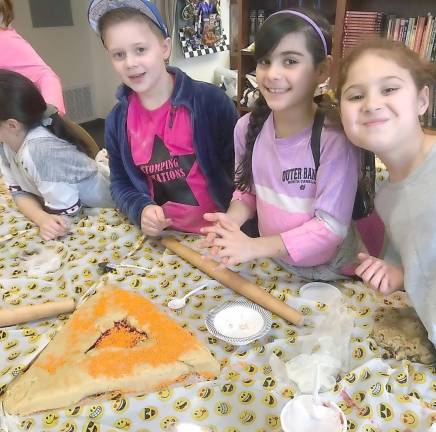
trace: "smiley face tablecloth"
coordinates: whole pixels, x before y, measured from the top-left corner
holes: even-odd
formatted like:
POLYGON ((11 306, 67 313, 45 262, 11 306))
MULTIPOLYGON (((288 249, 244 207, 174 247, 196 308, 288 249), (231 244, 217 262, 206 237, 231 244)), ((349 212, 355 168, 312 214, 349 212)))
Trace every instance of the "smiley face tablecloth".
MULTIPOLYGON (((300 393, 295 383, 279 380, 273 375, 269 362, 272 352, 285 361, 295 356, 297 343, 314 330, 310 326, 296 327, 273 315, 272 330, 264 337, 246 346, 238 347, 226 343, 208 334, 204 319, 211 309, 236 296, 234 292, 220 285, 167 250, 155 239, 142 239, 139 231, 114 209, 86 209, 72 219, 70 234, 57 241, 43 242, 39 236, 38 229, 18 212, 4 186, 0 186, 0 294, 2 309, 68 297, 78 300, 100 282, 109 282, 144 295, 183 326, 193 332, 210 350, 221 363, 221 374, 217 380, 168 387, 152 394, 130 396, 115 392, 102 399, 96 399, 85 404, 19 418, 2 412, 0 431, 96 432, 111 431, 153 432, 164 431, 208 431, 243 432, 280 431, 280 412, 285 403, 300 393), (29 272, 26 258, 42 250, 49 250, 59 258, 55 271, 39 275, 29 272), (204 282, 209 286, 190 298, 186 307, 180 311, 171 311, 166 306, 169 299, 180 296, 204 282), (115 263, 123 262, 150 269, 146 272, 139 269, 121 268, 102 275, 97 264, 104 261, 115 263)), ((384 352, 370 336, 375 310, 382 305, 403 304, 403 296, 378 297, 359 282, 335 282, 356 317, 349 347, 349 363, 347 371, 339 376, 335 387, 325 395, 340 406, 346 415, 348 430, 354 432, 429 431, 436 420, 436 368, 406 361, 382 360, 384 352)), ((9 383, 25 369, 69 316, 58 317, 0 329, 0 393, 4 393, 9 383)), ((324 303, 306 300, 299 295, 299 289, 305 282, 284 271, 275 262, 266 259, 238 266, 236 270, 281 300, 301 311, 305 316, 315 318, 326 313, 328 307, 324 303)), ((184 243, 199 251, 198 236, 175 234, 184 243)))

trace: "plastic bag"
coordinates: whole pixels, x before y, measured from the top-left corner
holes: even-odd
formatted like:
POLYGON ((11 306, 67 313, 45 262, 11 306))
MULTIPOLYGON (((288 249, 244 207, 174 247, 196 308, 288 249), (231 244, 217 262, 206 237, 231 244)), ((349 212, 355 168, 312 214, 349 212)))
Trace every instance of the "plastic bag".
POLYGON ((336 376, 342 371, 348 370, 350 336, 354 325, 354 312, 338 302, 330 305, 330 312, 314 322, 314 332, 304 337, 300 347, 300 353, 285 362, 278 358, 275 354, 271 354, 270 363, 273 373, 281 381, 292 381, 296 383, 302 393, 312 393, 314 389, 317 369, 319 366, 320 391, 327 391, 333 388, 336 382, 336 376))
POLYGON ((220 85, 225 91, 228 96, 232 99, 236 98, 237 94, 237 71, 229 69, 222 67, 217 67, 214 74, 215 76, 214 81, 220 85))

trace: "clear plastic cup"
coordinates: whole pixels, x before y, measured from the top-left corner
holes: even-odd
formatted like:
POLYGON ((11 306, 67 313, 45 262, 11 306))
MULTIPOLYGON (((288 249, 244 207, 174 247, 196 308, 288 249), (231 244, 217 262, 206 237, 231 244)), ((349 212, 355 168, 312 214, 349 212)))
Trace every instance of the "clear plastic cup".
POLYGON ((286 403, 281 412, 281 425, 284 432, 311 432, 315 431, 330 432, 347 432, 347 422, 344 414, 337 404, 319 395, 318 404, 314 404, 312 395, 300 395, 286 403))
POLYGON ((300 287, 300 297, 310 300, 315 301, 322 302, 327 304, 338 303, 342 297, 342 295, 339 289, 333 285, 327 283, 321 282, 311 282, 300 287))

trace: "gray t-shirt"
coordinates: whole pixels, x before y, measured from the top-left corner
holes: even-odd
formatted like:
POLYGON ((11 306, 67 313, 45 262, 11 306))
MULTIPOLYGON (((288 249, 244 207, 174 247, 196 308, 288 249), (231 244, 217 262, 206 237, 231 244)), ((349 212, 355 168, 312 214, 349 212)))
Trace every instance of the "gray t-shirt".
POLYGON ((23 193, 29 193, 41 198, 44 205, 51 212, 62 214, 73 214, 79 210, 81 205, 92 207, 114 207, 113 201, 110 196, 108 175, 99 172, 97 163, 79 150, 73 145, 55 136, 45 127, 39 126, 28 132, 23 143, 16 153, 6 144, 0 143, 0 170, 13 196, 23 193))
POLYGON ((385 225, 387 233, 393 247, 400 257, 405 276, 404 284, 406 290, 417 313, 427 330, 429 338, 436 346, 436 201, 435 197, 436 187, 436 145, 434 145, 426 160, 419 166, 405 179, 396 183, 387 183, 378 193, 376 199, 376 208, 385 225))

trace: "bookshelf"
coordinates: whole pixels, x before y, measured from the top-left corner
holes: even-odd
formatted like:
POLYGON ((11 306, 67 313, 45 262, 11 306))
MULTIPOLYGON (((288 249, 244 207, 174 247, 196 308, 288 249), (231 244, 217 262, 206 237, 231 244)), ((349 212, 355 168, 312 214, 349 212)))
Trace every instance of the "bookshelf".
MULTIPOLYGON (((344 31, 344 27, 347 11, 356 11, 379 12, 389 15, 394 15, 399 18, 425 16, 429 13, 436 16, 436 0, 312 0, 229 0, 232 13, 237 15, 236 22, 238 23, 237 36, 233 41, 233 64, 238 68, 238 108, 241 114, 249 113, 249 108, 242 106, 240 102, 245 88, 246 74, 251 72, 256 68, 256 64, 253 53, 242 50, 252 42, 253 24, 250 25, 250 13, 254 10, 263 10, 266 18, 272 12, 285 8, 294 8, 300 5, 308 9, 314 9, 328 19, 330 23, 334 26, 332 54, 334 59, 342 58, 344 31)), ((339 67, 339 61, 333 61, 332 80, 333 86, 337 79, 339 67)), ((436 123, 428 130, 436 135, 436 123)))

